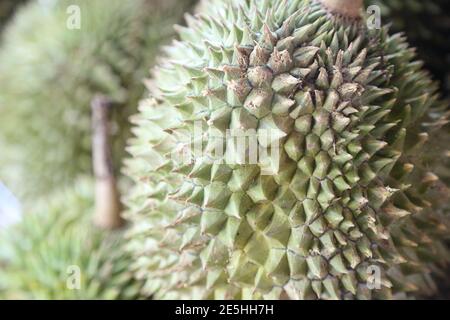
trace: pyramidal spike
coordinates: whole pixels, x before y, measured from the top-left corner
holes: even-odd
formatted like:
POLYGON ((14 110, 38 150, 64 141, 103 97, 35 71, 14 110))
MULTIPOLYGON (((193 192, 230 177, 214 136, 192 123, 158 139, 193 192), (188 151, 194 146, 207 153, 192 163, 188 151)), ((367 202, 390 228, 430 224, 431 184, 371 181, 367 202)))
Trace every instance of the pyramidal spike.
POLYGON ((242 38, 240 42, 240 46, 249 47, 249 48, 253 46, 255 41, 255 37, 254 33, 249 27, 246 23, 243 26, 242 34, 242 38))
POLYGON ((441 179, 438 178, 440 177, 435 174, 431 172, 427 172, 423 177, 420 182, 420 189, 418 189, 422 192, 424 192, 428 189, 433 186, 441 179))
POLYGON ((387 205, 389 206, 384 207, 383 212, 386 216, 393 220, 395 220, 403 218, 411 214, 411 212, 398 208, 391 204, 387 205))
POLYGON ((270 57, 270 51, 264 48, 258 44, 256 44, 253 49, 252 53, 250 55, 250 65, 253 66, 261 66, 265 65, 268 61, 270 57))
POLYGON ((270 50, 272 50, 276 44, 278 40, 277 35, 270 30, 270 28, 267 23, 264 23, 263 28, 263 36, 262 38, 264 47, 270 50))
POLYGON ((204 72, 205 72, 210 76, 216 79, 216 80, 223 81, 224 77, 225 74, 223 70, 218 69, 214 68, 210 68, 206 67, 208 68, 204 68, 204 72))
POLYGON ((236 44, 234 47, 233 56, 231 64, 234 66, 238 67, 242 70, 245 70, 248 66, 249 62, 248 51, 249 49, 239 46, 236 44))

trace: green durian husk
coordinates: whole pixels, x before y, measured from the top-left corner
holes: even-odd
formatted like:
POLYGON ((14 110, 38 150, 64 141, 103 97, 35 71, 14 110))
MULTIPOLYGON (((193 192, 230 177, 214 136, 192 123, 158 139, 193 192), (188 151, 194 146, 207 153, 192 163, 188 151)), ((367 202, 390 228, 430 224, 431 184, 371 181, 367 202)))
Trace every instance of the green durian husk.
POLYGON ((124 147, 126 139, 130 136, 128 117, 136 111, 137 103, 144 91, 142 79, 153 64, 160 45, 169 41, 174 33, 173 24, 179 21, 193 0, 175 0, 163 1, 143 0, 121 1, 62 0, 30 3, 22 8, 6 30, 0 50, 0 114, 0 146, 2 153, 0 160, 0 177, 25 204, 32 203, 33 199, 71 181, 79 174, 89 174, 91 170, 91 113, 90 102, 96 94, 105 95, 113 101, 112 124, 114 167, 118 169, 125 154, 124 147), (70 29, 76 26, 76 11, 74 6, 79 6, 81 29, 70 29))
POLYGON ((98 229, 92 225, 93 197, 94 192, 93 183, 88 179, 82 179, 73 186, 65 188, 39 202, 32 211, 24 215, 22 221, 2 231, 0 241, 0 299, 54 299, 63 300, 86 299, 104 300, 119 299, 135 299, 140 297, 139 292, 142 284, 134 279, 129 267, 131 256, 124 251, 123 231, 106 232, 98 229), (80 275, 79 282, 75 277, 80 275))
POLYGON ((419 58, 424 60, 428 69, 432 72, 434 77, 440 81, 442 89, 446 97, 450 98, 450 43, 448 39, 450 38, 450 2, 446 0, 410 0, 406 1, 402 0, 365 0, 366 6, 373 5, 378 5, 381 9, 381 18, 384 23, 392 23, 391 28, 392 32, 405 32, 411 45, 417 48, 419 58))
POLYGON ((433 82, 403 35, 388 33, 388 27, 369 31, 364 19, 350 19, 330 13, 317 1, 296 0, 288 1, 217 0, 197 17, 188 17, 188 27, 178 28, 180 40, 169 46, 149 89, 149 98, 141 102, 138 115, 132 118, 135 136, 129 143, 125 172, 136 184, 126 196, 127 211, 125 215, 133 225, 128 234, 128 248, 135 258, 133 266, 137 277, 145 281, 143 292, 158 299, 384 299, 426 297, 437 292, 435 277, 442 275, 450 257, 444 242, 449 236, 449 218, 431 190, 438 183, 442 183, 429 165, 434 163, 421 156, 428 145, 427 139, 443 126, 436 124, 445 121, 438 95, 438 84, 433 82), (229 130, 253 130, 260 148, 274 148, 279 142, 279 155, 272 159, 263 153, 257 164, 249 163, 250 148, 241 156, 229 137, 222 137, 229 130), (373 289, 367 284, 373 269, 378 270, 378 285, 373 289), (265 140, 262 129, 272 128, 273 139, 265 140), (230 162, 226 160, 240 155, 240 161, 230 162))

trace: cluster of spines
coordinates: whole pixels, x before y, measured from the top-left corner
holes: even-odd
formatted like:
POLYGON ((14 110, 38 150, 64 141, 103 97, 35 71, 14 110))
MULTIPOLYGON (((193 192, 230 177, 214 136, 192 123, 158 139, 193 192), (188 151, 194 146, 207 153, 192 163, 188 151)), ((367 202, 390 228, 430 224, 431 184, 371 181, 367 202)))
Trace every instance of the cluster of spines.
MULTIPOLYGON (((188 19, 189 27, 180 29, 181 40, 168 49, 170 58, 156 72, 157 89, 152 88, 155 99, 142 103, 140 115, 134 118, 136 138, 129 149, 134 157, 128 164, 128 174, 138 182, 135 192, 128 199, 132 219, 137 223, 129 246, 137 255, 138 275, 147 278, 147 292, 163 298, 262 298, 390 298, 393 294, 414 291, 428 292, 433 290, 427 271, 429 258, 444 258, 445 248, 438 242, 430 242, 423 220, 435 215, 431 212, 421 215, 423 204, 410 194, 410 189, 425 190, 427 182, 411 187, 406 182, 415 165, 403 162, 406 140, 411 140, 408 128, 423 116, 434 99, 434 88, 418 63, 412 62, 414 55, 400 36, 388 37, 385 29, 367 36, 358 23, 337 25, 335 21, 326 21, 326 13, 319 4, 306 4, 302 1, 280 2, 264 1, 260 10, 252 2, 241 2, 239 7, 222 7, 217 18, 204 16, 188 19), (209 163, 206 158, 213 157, 216 143, 223 144, 225 154, 236 152, 226 141, 217 138, 227 129, 255 130, 259 144, 269 149, 275 140, 264 141, 259 135, 260 129, 273 129, 281 148, 279 166, 263 158, 273 175, 262 175, 262 165, 236 165, 209 163), (202 145, 205 158, 196 158, 191 165, 176 162, 172 150, 186 150, 192 142, 195 121, 201 121, 207 138, 202 145), (367 283, 369 266, 378 266, 382 271, 381 290, 368 290, 367 283), (425 259, 422 252, 432 252, 425 259)), ((430 230, 443 224, 430 224, 430 230)), ((410 149, 419 148, 422 140, 410 149)))
POLYGON ((417 48, 418 56, 425 61, 426 66, 441 83, 441 92, 448 98, 450 81, 448 68, 443 67, 450 62, 448 53, 450 48, 447 41, 444 40, 448 37, 448 27, 450 23, 450 19, 446 13, 450 8, 449 2, 445 0, 438 0, 422 1, 418 0, 404 1, 392 0, 394 1, 365 0, 366 7, 374 5, 378 6, 381 10, 381 18, 384 24, 388 23, 392 24, 391 31, 405 33, 411 45, 417 48))

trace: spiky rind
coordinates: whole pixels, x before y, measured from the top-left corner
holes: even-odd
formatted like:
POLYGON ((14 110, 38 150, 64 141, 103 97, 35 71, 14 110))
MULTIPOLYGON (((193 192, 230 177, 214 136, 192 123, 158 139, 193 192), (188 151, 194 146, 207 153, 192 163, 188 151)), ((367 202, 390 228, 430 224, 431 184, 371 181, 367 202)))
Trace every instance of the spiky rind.
POLYGON ((417 47, 419 57, 425 61, 426 66, 441 83, 442 90, 449 99, 450 97, 450 45, 448 39, 450 36, 450 17, 448 13, 450 10, 450 2, 446 0, 411 0, 407 1, 397 0, 365 0, 366 6, 375 5, 379 6, 381 10, 381 18, 384 23, 392 23, 391 31, 396 32, 405 32, 411 45, 417 47))
POLYGON ((448 261, 449 255, 441 240, 448 234, 448 220, 427 201, 427 189, 437 181, 419 165, 417 169, 412 155, 421 150, 422 120, 436 100, 437 85, 432 82, 401 35, 388 36, 387 30, 366 30, 364 23, 333 16, 315 1, 236 1, 229 5, 217 2, 211 14, 188 18, 188 27, 179 29, 181 40, 166 49, 168 57, 156 71, 150 98, 140 104, 140 114, 133 119, 136 126, 129 150, 134 157, 127 162, 126 172, 137 184, 127 197, 128 217, 135 224, 130 233, 129 247, 136 259, 135 267, 138 277, 147 280, 143 291, 158 298, 213 298, 368 299, 428 295, 436 290, 430 274, 448 261), (279 148, 276 158, 265 156, 255 164, 245 164, 252 151, 245 149, 244 157, 231 164, 228 160, 240 156, 233 144, 221 134, 228 129, 254 131, 259 148, 271 150, 278 142, 279 148), (378 287, 372 291, 369 283, 373 270, 379 270, 378 287), (269 141, 263 135, 265 128, 275 133, 269 141), (192 153, 192 145, 200 146, 201 156, 192 153), (193 157, 188 165, 177 153, 193 157), (197 124, 202 128, 203 140, 196 134, 197 124), (223 146, 224 153, 218 155, 216 146, 223 146))
POLYGON ((92 199, 93 189, 92 183, 83 180, 77 183, 75 187, 60 191, 39 204, 32 213, 25 215, 23 221, 3 232, 0 242, 0 297, 7 299, 131 299, 138 298, 141 284, 133 279, 133 275, 128 269, 130 257, 123 249, 124 244, 121 232, 105 233, 92 227, 92 212, 94 204, 92 199))
POLYGON ((130 1, 115 0, 111 1, 64 0, 31 3, 19 11, 4 37, 0 55, 0 81, 2 85, 0 93, 0 145, 2 150, 0 178, 18 195, 29 203, 31 199, 65 183, 71 183, 78 174, 88 174, 91 170, 91 139, 90 102, 96 94, 106 95, 114 101, 115 105, 112 113, 113 127, 115 167, 119 168, 124 151, 125 142, 129 135, 128 117, 136 111, 136 105, 144 90, 141 80, 153 64, 159 45, 169 40, 173 34, 173 26, 193 0, 173 1, 134 0, 130 1))

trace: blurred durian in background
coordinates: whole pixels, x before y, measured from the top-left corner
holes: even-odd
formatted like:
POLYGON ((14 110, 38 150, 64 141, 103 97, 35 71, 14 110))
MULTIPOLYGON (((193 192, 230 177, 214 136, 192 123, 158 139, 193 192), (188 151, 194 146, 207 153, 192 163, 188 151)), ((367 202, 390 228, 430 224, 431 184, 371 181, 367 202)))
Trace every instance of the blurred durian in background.
POLYGON ((140 283, 133 280, 133 275, 129 269, 130 257, 122 248, 123 244, 122 230, 107 232, 94 227, 91 220, 94 208, 94 190, 92 181, 88 178, 81 178, 73 186, 64 188, 45 198, 24 218, 23 222, 10 228, 0 236, 0 299, 133 299, 139 297, 140 283))
POLYGON ((95 93, 101 93, 110 97, 116 104, 114 114, 113 141, 114 166, 118 168, 124 153, 124 146, 129 130, 128 117, 136 111, 137 103, 145 89, 142 80, 153 62, 161 44, 169 42, 173 33, 173 24, 178 22, 193 0, 135 0, 131 1, 113 0, 109 1, 97 0, 30 1, 25 7, 20 9, 5 30, 0 49, 0 114, 0 147, 3 152, 0 161, 0 178, 25 203, 60 186, 70 182, 79 174, 89 174, 91 170, 90 111, 89 104, 95 93), (70 8, 79 8, 79 29, 76 28, 77 11, 70 8))

